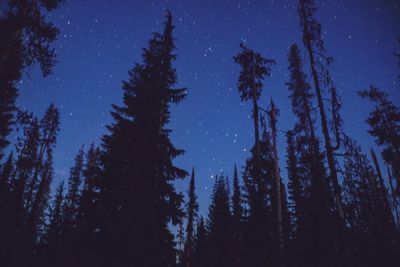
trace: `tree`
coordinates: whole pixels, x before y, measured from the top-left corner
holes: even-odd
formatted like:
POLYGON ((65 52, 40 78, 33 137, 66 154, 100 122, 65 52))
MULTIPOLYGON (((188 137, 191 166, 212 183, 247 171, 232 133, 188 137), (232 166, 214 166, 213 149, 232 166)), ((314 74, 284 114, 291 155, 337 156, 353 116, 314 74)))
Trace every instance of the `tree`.
MULTIPOLYGON (((260 143, 261 175, 259 180, 255 174, 256 165, 255 158, 255 146, 251 151, 252 156, 246 160, 243 176, 244 186, 244 192, 243 196, 245 205, 243 229, 243 266, 258 266, 270 263, 274 257, 272 240, 273 230, 272 211, 273 183, 275 175, 274 166, 273 150, 270 139, 270 135, 266 128, 264 128, 260 143)), ((264 127, 267 124, 263 123, 264 127)))
POLYGON ((359 96, 372 102, 375 104, 374 110, 370 113, 368 118, 366 121, 370 128, 367 132, 375 138, 375 142, 379 145, 384 147, 381 153, 386 164, 390 166, 392 175, 397 179, 397 193, 399 193, 400 187, 400 109, 389 100, 387 94, 377 88, 371 86, 369 90, 360 91, 358 92, 359 96))
POLYGON ((233 233, 232 250, 234 256, 232 266, 241 266, 243 250, 242 246, 243 240, 243 221, 244 217, 243 206, 243 200, 241 186, 239 182, 239 179, 236 164, 234 165, 233 182, 232 186, 233 190, 231 198, 232 220, 232 229, 233 233))
POLYGON ((229 204, 229 197, 227 185, 223 175, 216 175, 211 199, 211 203, 209 207, 209 213, 207 223, 207 227, 209 235, 209 240, 211 248, 211 264, 208 266, 232 266, 232 257, 233 257, 231 248, 232 236, 232 219, 229 204))
POLYGON ((102 155, 101 150, 92 143, 87 151, 84 164, 82 171, 83 184, 81 193, 79 199, 79 205, 77 209, 76 224, 76 238, 74 242, 80 244, 76 256, 79 260, 75 266, 101 265, 96 254, 98 252, 100 239, 99 236, 99 222, 101 219, 101 210, 100 195, 102 188, 102 155))
POLYGON ((294 224, 294 245, 296 253, 296 264, 306 266, 312 264, 322 265, 326 263, 326 259, 330 257, 334 257, 330 251, 331 247, 334 242, 332 234, 336 229, 332 227, 331 204, 330 184, 327 180, 327 177, 324 165, 324 157, 320 150, 320 142, 315 132, 315 114, 316 110, 313 107, 313 96, 310 86, 307 82, 307 76, 303 71, 303 64, 300 55, 300 51, 297 45, 292 45, 288 57, 290 75, 289 80, 286 84, 290 92, 290 96, 292 109, 298 120, 295 125, 293 130, 287 133, 287 139, 288 143, 287 152, 287 164, 289 183, 289 192, 291 196, 292 206, 292 220, 294 224), (310 256, 318 250, 317 257, 310 256))
POLYGON ((208 235, 204 220, 202 216, 197 223, 196 235, 195 239, 194 250, 193 260, 194 258, 193 266, 198 267, 206 266, 210 266, 210 249, 208 239, 208 235))
POLYGON ((9 0, 6 9, 0 17, 0 36, 2 36, 0 43, 0 130, 0 159, 2 158, 4 149, 9 143, 7 137, 11 130, 14 114, 16 110, 15 103, 18 93, 15 83, 20 80, 24 69, 37 63, 39 64, 44 77, 50 74, 51 70, 55 63, 55 59, 56 55, 55 50, 50 48, 50 44, 56 39, 59 31, 53 24, 45 20, 45 11, 50 12, 56 9, 63 0, 27 0, 17 1, 9 0))
POLYGON ((275 235, 274 235, 277 245, 279 255, 278 260, 278 265, 283 265, 284 244, 283 219, 283 210, 282 206, 283 202, 281 185, 282 183, 280 175, 278 154, 277 149, 277 129, 276 125, 277 121, 277 117, 279 116, 279 111, 276 107, 274 103, 271 98, 270 109, 268 113, 269 117, 270 126, 272 130, 272 140, 274 164, 274 180, 273 184, 274 190, 274 196, 273 200, 274 204, 274 214, 276 229, 275 235))
POLYGON ((329 176, 333 185, 334 199, 337 213, 339 218, 341 236, 344 234, 344 216, 341 198, 341 190, 335 165, 334 151, 340 147, 340 132, 341 122, 339 112, 340 102, 337 98, 336 89, 330 76, 329 67, 333 59, 327 56, 321 34, 321 25, 314 16, 316 8, 313 0, 300 0, 298 10, 303 37, 303 43, 307 51, 308 56, 311 69, 311 75, 313 80, 316 93, 322 130, 325 146, 327 160, 329 168, 329 176), (331 98, 330 98, 332 118, 331 119, 336 144, 333 145, 330 134, 327 115, 323 99, 322 92, 323 86, 331 92, 331 98))
POLYGON ((271 76, 271 68, 275 63, 275 61, 264 57, 260 54, 248 48, 241 42, 240 47, 243 50, 234 57, 234 61, 241 66, 241 69, 237 85, 239 92, 241 95, 241 102, 251 100, 253 105, 252 115, 254 124, 255 148, 255 158, 256 166, 255 173, 259 180, 260 170, 260 166, 259 123, 259 109, 257 101, 258 101, 261 95, 263 84, 262 82, 265 76, 271 76))
POLYGON ((42 247, 40 255, 43 263, 46 266, 50 266, 56 262, 61 260, 59 259, 63 256, 64 250, 63 252, 62 240, 61 240, 63 232, 63 217, 64 189, 64 181, 61 181, 57 187, 52 203, 49 208, 48 222, 46 225, 46 231, 43 237, 42 242, 42 247))
POLYGON ((154 33, 149 42, 148 48, 143 49, 143 64, 137 64, 129 73, 130 79, 123 83, 124 96, 123 101, 123 106, 115 106, 112 115, 115 123, 108 127, 110 134, 103 137, 104 157, 104 189, 101 197, 105 207, 102 222, 101 233, 104 239, 105 248, 108 252, 104 259, 108 265, 119 266, 133 265, 138 266, 175 266, 176 258, 174 239, 168 224, 176 225, 180 222, 184 213, 181 206, 183 195, 176 192, 173 181, 187 177, 187 172, 173 165, 173 159, 183 154, 183 150, 175 148, 169 138, 171 130, 166 128, 171 115, 169 109, 171 104, 177 104, 186 98, 186 88, 174 89, 176 82, 176 71, 172 64, 176 57, 174 53, 175 47, 175 42, 172 35, 173 29, 172 16, 168 10, 162 33, 154 33))
POLYGON ((352 236, 353 244, 353 251, 359 264, 363 266, 389 265, 395 261, 396 241, 396 233, 393 216, 391 212, 387 192, 379 176, 372 166, 366 155, 362 153, 361 148, 352 140, 349 138, 345 140, 346 152, 344 159, 345 165, 344 195, 346 212, 346 224, 349 225, 352 236))
POLYGON ((184 255, 185 266, 190 267, 188 266, 193 266, 193 260, 194 238, 194 221, 197 217, 198 209, 197 197, 195 191, 195 176, 194 169, 193 167, 188 192, 188 198, 189 198, 186 209, 187 209, 187 218, 186 235, 186 239, 184 255))

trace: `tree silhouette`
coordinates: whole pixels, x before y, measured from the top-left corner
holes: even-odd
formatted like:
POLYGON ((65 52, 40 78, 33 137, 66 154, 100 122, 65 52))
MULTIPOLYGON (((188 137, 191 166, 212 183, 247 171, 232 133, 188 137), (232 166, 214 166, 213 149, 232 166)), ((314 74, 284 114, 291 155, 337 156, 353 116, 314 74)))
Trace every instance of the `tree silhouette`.
POLYGON ((220 175, 216 175, 211 199, 211 203, 209 207, 209 213, 207 223, 207 227, 209 235, 209 240, 211 248, 211 261, 209 266, 232 266, 232 252, 231 248, 232 236, 232 217, 230 212, 228 188, 224 177, 221 173, 220 175))
POLYGON ((368 132, 371 136, 375 137, 375 140, 378 145, 384 146, 382 152, 382 156, 385 161, 391 168, 391 175, 397 179, 397 189, 399 192, 400 180, 400 109, 389 100, 387 94, 377 88, 371 86, 369 90, 359 91, 358 94, 365 99, 369 100, 375 104, 374 110, 370 113, 368 118, 366 121, 370 128, 368 132))
POLYGON ((11 130, 14 114, 16 110, 15 103, 18 93, 15 83, 20 80, 24 69, 37 63, 39 64, 44 77, 49 74, 56 61, 55 59, 56 55, 55 50, 50 48, 50 44, 56 39, 59 31, 53 24, 45 20, 44 13, 53 11, 59 6, 62 0, 26 0, 18 1, 8 0, 6 9, 0 16, 0 36, 2 37, 0 41, 0 128, 0 159, 2 158, 4 149, 9 143, 7 137, 11 130))
POLYGON ((193 260, 194 238, 194 222, 197 217, 198 212, 198 208, 197 197, 195 191, 195 173, 193 167, 188 192, 188 201, 186 209, 187 218, 186 235, 186 240, 184 252, 184 260, 185 266, 190 267, 188 266, 193 266, 193 260))
POLYGON ((176 82, 176 71, 172 65, 176 57, 173 53, 175 49, 175 42, 172 35, 173 29, 172 16, 168 10, 162 33, 154 33, 149 42, 148 48, 143 49, 143 64, 137 64, 129 73, 129 80, 123 83, 124 101, 123 107, 115 106, 112 115, 115 123, 108 127, 111 133, 103 137, 104 155, 104 189, 101 197, 105 207, 102 223, 101 231, 107 251, 106 264, 116 266, 134 265, 139 266, 167 266, 174 265, 176 261, 176 252, 174 246, 174 238, 168 226, 170 222, 174 225, 179 224, 184 213, 181 206, 183 196, 175 191, 173 182, 186 176, 187 172, 173 165, 173 158, 183 154, 183 150, 175 148, 169 139, 170 129, 164 128, 170 118, 169 108, 171 104, 178 104, 186 97, 186 89, 172 89, 176 82))

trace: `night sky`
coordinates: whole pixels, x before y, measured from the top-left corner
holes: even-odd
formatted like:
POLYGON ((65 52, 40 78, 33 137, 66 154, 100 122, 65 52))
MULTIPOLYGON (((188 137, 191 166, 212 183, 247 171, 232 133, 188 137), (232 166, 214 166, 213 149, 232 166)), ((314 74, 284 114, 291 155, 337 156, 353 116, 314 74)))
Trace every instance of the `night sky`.
MULTIPOLYGON (((167 7, 173 14, 178 57, 175 64, 178 75, 178 87, 188 87, 188 99, 172 109, 172 118, 169 127, 174 130, 171 137, 175 146, 186 150, 186 154, 174 162, 189 171, 195 165, 201 214, 206 212, 213 183, 213 176, 222 171, 232 177, 235 162, 240 170, 254 142, 250 103, 242 104, 236 87, 239 69, 232 58, 239 50, 239 43, 244 42, 251 48, 276 61, 276 65, 272 70, 273 75, 265 80, 260 105, 265 108, 272 97, 282 112, 277 126, 284 131, 291 128, 295 121, 288 98, 289 92, 285 85, 287 79, 287 55, 291 44, 295 42, 301 45, 303 57, 305 55, 298 26, 297 1, 183 1, 84 0, 67 0, 49 19, 60 29, 59 39, 54 43, 58 56, 58 62, 51 76, 43 79, 37 67, 32 68, 20 83, 18 105, 41 116, 50 103, 54 102, 61 112, 61 127, 55 152, 55 183, 67 178, 74 156, 82 145, 88 146, 91 142, 100 143, 101 136, 107 132, 105 126, 111 123, 111 104, 120 104, 122 99, 121 81, 128 78, 127 71, 137 62, 141 62, 141 48, 146 47, 152 32, 161 30, 167 7)), ((358 0, 322 1, 315 0, 318 7, 317 15, 323 27, 323 34, 328 54, 334 58, 332 76, 343 100, 342 116, 345 122, 345 131, 360 142, 365 151, 374 145, 373 140, 366 132, 367 126, 364 122, 372 106, 355 95, 356 91, 374 85, 386 91, 395 103, 400 104, 400 69, 393 53, 400 50, 400 0, 362 1, 358 0)), ((286 177, 284 133, 280 133, 278 143, 282 175, 286 177)), ((188 179, 177 184, 178 190, 186 190, 188 179)))

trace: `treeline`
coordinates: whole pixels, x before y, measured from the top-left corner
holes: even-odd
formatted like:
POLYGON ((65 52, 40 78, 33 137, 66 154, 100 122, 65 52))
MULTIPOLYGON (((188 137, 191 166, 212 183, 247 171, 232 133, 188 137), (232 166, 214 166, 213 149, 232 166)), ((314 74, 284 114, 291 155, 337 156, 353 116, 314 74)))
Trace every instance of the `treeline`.
POLYGON ((7 9, 0 18, 0 266, 200 266, 317 266, 398 266, 400 247, 399 209, 400 197, 400 111, 383 91, 374 87, 358 92, 359 96, 375 104, 366 122, 369 126, 368 132, 380 147, 384 166, 379 165, 378 155, 371 149, 368 154, 345 132, 340 110, 341 100, 330 72, 332 59, 325 50, 321 27, 315 16, 316 8, 312 0, 299 0, 298 7, 299 24, 302 35, 302 47, 293 43, 288 52, 288 79, 282 94, 289 92, 289 100, 297 122, 285 132, 287 177, 281 177, 277 143, 279 111, 271 98, 267 107, 260 106, 265 79, 271 76, 275 62, 240 43, 240 52, 232 58, 240 69, 237 83, 241 101, 251 101, 254 126, 254 142, 250 156, 240 170, 234 165, 232 179, 225 174, 216 175, 207 217, 198 215, 195 168, 191 174, 186 195, 175 190, 174 182, 190 175, 172 163, 175 158, 184 154, 184 150, 175 147, 169 137, 171 130, 167 128, 170 117, 170 106, 185 100, 186 88, 176 88, 177 78, 173 63, 176 58, 172 16, 167 10, 163 30, 152 35, 147 47, 142 50, 142 63, 136 63, 123 83, 123 104, 112 108, 113 121, 99 147, 91 145, 78 151, 67 181, 54 185, 53 153, 59 129, 60 117, 57 108, 51 103, 42 118, 16 107, 17 84, 27 66, 39 64, 45 76, 51 72, 56 56, 50 45, 56 38, 59 30, 46 20, 46 15, 62 3, 58 0, 9 0, 7 9), (13 129, 17 138, 13 149, 9 145, 9 136, 13 129))

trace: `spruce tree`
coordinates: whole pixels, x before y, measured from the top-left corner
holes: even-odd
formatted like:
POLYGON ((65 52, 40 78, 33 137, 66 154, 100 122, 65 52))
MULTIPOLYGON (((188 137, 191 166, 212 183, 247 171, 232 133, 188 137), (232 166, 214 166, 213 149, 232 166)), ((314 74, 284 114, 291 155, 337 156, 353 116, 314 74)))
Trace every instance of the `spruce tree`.
POLYGON ((232 217, 230 211, 229 200, 229 196, 226 183, 224 176, 221 174, 216 176, 213 188, 207 223, 207 228, 209 235, 209 240, 211 248, 211 262, 209 266, 213 266, 217 267, 224 266, 232 266, 232 257, 233 257, 231 248, 232 236, 232 217))
POLYGON ((395 259, 396 241, 396 233, 393 215, 391 212, 386 189, 380 181, 379 175, 376 173, 366 155, 362 153, 361 148, 352 139, 348 138, 345 141, 346 149, 345 160, 345 170, 344 191, 346 214, 346 224, 349 225, 354 244, 353 251, 359 264, 365 266, 390 265, 395 259))
POLYGON ((254 51, 248 48, 241 42, 240 47, 243 50, 234 57, 234 61, 241 66, 241 69, 237 85, 241 98, 242 102, 250 100, 253 106, 252 110, 252 114, 254 125, 254 136, 255 140, 254 144, 255 148, 254 158, 255 162, 255 175, 259 180, 261 175, 260 156, 260 133, 259 135, 260 127, 259 110, 258 101, 260 97, 263 86, 262 82, 265 76, 271 76, 271 67, 275 64, 274 60, 263 57, 260 53, 254 51))
POLYGON ((376 139, 374 140, 378 145, 383 146, 382 157, 391 170, 391 174, 396 178, 398 195, 400 188, 400 109, 393 102, 388 99, 388 95, 384 92, 375 87, 371 86, 369 90, 359 91, 358 93, 361 97, 370 101, 375 104, 374 110, 370 113, 368 118, 366 121, 370 128, 367 132, 376 139))
POLYGON ((11 127, 14 123, 14 114, 16 110, 15 102, 18 95, 16 86, 16 82, 20 80, 24 69, 37 63, 39 64, 44 77, 49 74, 56 61, 55 59, 56 55, 55 50, 50 48, 50 44, 56 39, 59 31, 54 25, 46 20, 45 14, 54 11, 60 4, 63 0, 29 0, 17 1, 9 0, 4 5, 6 8, 0 16, 0 36, 2 37, 0 41, 0 161, 2 157, 4 149, 9 143, 7 137, 11 131, 11 127))
POLYGON ((102 155, 101 150, 92 143, 87 151, 84 164, 82 171, 82 178, 83 182, 82 191, 79 198, 79 205, 77 209, 76 224, 76 238, 75 242, 80 244, 76 256, 79 260, 75 266, 101 265, 96 256, 98 252, 100 239, 99 234, 99 221, 101 218, 101 210, 100 195, 102 187, 102 163, 101 159, 102 155))
POLYGON ((186 241, 184 251, 184 262, 187 267, 193 266, 193 260, 194 238, 194 222, 197 218, 198 208, 197 197, 195 191, 195 175, 193 167, 191 177, 189 185, 188 194, 187 213, 186 211, 187 216, 186 235, 186 241))
POLYGON ((195 241, 194 247, 193 264, 194 267, 210 266, 210 248, 208 240, 208 235, 207 231, 203 217, 200 217, 200 218, 197 223, 195 241))
POLYGON ((341 128, 342 124, 339 112, 340 104, 337 93, 329 72, 329 68, 333 58, 327 56, 323 40, 321 34, 321 25, 315 17, 316 7, 313 0, 299 0, 298 11, 300 21, 300 25, 303 37, 303 43, 306 49, 311 70, 311 76, 314 83, 322 131, 327 162, 329 169, 329 176, 333 189, 333 197, 338 218, 338 235, 341 245, 340 253, 343 255, 336 257, 343 261, 343 264, 347 264, 351 258, 348 252, 349 245, 345 237, 345 228, 344 221, 345 217, 341 197, 341 189, 337 172, 334 154, 335 150, 340 149, 341 133, 341 128), (331 93, 329 100, 331 115, 329 120, 324 101, 324 97, 322 93, 324 89, 331 93))
POLYGON ((334 257, 332 246, 334 242, 333 233, 336 229, 332 225, 331 208, 332 210, 330 184, 327 180, 323 155, 320 149, 320 142, 315 132, 315 123, 316 111, 313 107, 313 96, 310 86, 307 82, 307 76, 303 71, 303 64, 300 55, 300 51, 297 45, 292 45, 288 57, 289 65, 288 69, 290 73, 289 80, 286 84, 290 92, 291 105, 294 113, 298 119, 292 131, 288 132, 287 137, 288 141, 287 164, 289 179, 289 191, 291 195, 293 221, 295 224, 294 243, 296 254, 297 264, 306 266, 310 264, 325 264, 326 259, 330 257, 334 257), (317 257, 310 256, 318 250, 317 257))
POLYGON ((171 104, 177 104, 185 98, 187 89, 173 89, 177 82, 176 71, 172 64, 176 57, 174 53, 175 47, 175 41, 172 35, 174 27, 172 21, 172 15, 167 12, 163 33, 154 33, 147 48, 143 49, 142 57, 144 63, 136 64, 133 69, 129 71, 129 80, 123 83, 124 98, 122 106, 115 106, 112 114, 114 121, 109 128, 110 134, 103 137, 104 157, 104 188, 101 199, 104 204, 104 212, 101 230, 108 253, 105 260, 107 264, 115 266, 133 265, 138 266, 174 266, 176 261, 176 255, 174 237, 170 231, 169 224, 176 225, 180 222, 184 213, 181 206, 183 196, 175 190, 173 181, 187 177, 187 172, 173 165, 173 159, 183 154, 183 150, 175 148, 169 138, 171 130, 166 128, 171 116, 169 109, 171 104))

